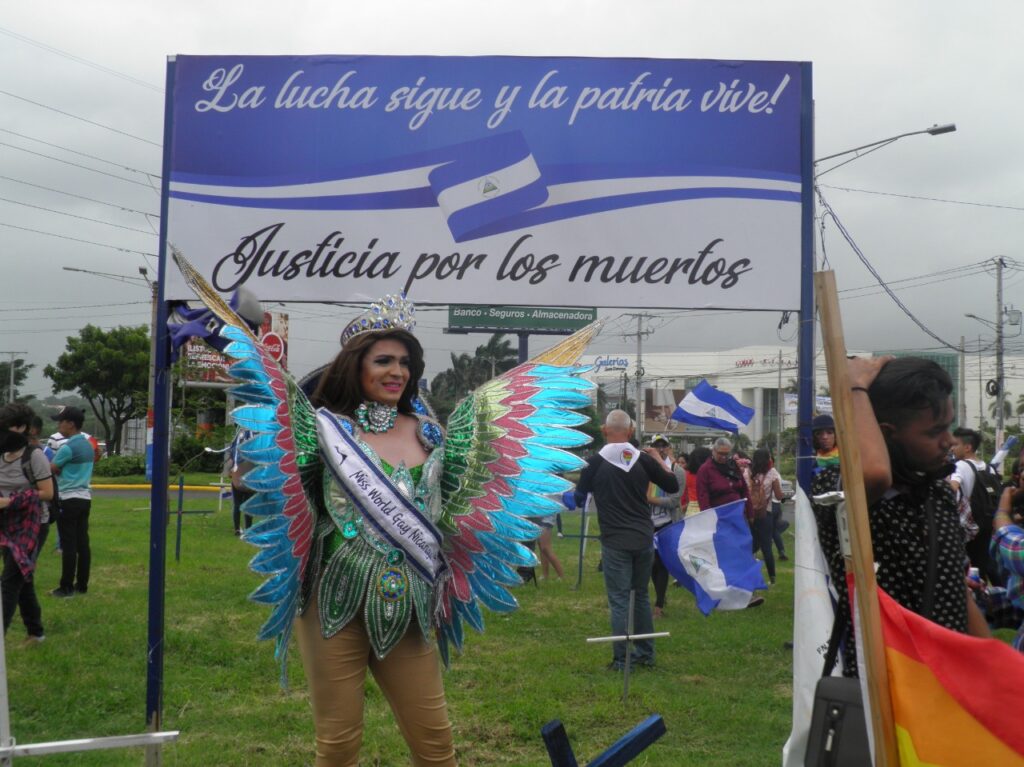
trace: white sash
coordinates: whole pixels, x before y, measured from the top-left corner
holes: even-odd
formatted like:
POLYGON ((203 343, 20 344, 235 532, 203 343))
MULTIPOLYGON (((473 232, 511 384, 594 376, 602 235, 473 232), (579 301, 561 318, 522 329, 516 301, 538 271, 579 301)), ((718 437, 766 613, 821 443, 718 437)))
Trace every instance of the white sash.
POLYGON ((641 450, 635 447, 626 441, 625 443, 610 443, 601 448, 599 454, 610 464, 628 473, 639 458, 641 450))
POLYGON ((441 535, 431 522, 395 486, 382 470, 368 459, 337 417, 324 407, 317 410, 318 439, 322 458, 337 482, 366 521, 391 544, 405 553, 407 560, 431 585, 448 566, 442 554, 441 535))

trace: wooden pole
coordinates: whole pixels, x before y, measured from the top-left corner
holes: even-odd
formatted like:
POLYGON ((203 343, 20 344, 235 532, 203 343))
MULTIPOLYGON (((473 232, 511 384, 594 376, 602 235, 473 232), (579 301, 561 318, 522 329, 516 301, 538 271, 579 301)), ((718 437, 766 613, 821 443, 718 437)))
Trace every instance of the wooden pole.
MULTIPOLYGON (((860 454, 854 426, 853 403, 846 363, 846 350, 834 274, 830 271, 815 273, 815 291, 820 315, 821 329, 838 442, 846 512, 852 556, 846 560, 847 571, 854 574, 856 589, 857 620, 862 634, 864 657, 860 667, 861 678, 866 681, 871 715, 869 723, 874 737, 875 767, 898 767, 897 748, 877 593, 867 501, 860 454)), ((840 589, 846 584, 836 584, 840 589)))

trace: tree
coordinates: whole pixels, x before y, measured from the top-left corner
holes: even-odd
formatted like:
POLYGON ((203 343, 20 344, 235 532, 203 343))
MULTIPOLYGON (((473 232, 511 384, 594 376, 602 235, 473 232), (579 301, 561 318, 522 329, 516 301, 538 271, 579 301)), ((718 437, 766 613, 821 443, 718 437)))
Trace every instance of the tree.
POLYGON ((10 393, 11 377, 11 360, 0 362, 0 391, 3 395, 0 401, 5 403, 14 400, 18 400, 20 396, 17 388, 25 382, 29 370, 33 368, 34 364, 26 364, 24 359, 18 358, 13 359, 14 377, 14 395, 12 398, 10 393))
POLYGON ((452 364, 450 368, 436 375, 430 384, 431 402, 439 418, 443 422, 454 408, 457 402, 473 390, 493 377, 509 370, 517 364, 518 356, 510 341, 503 339, 505 334, 493 334, 486 344, 478 346, 474 354, 464 353, 458 355, 450 353, 452 364))
POLYGON ((132 418, 144 413, 147 400, 149 365, 149 335, 146 326, 130 327, 123 326, 107 331, 88 324, 76 337, 67 337, 66 352, 61 354, 55 365, 47 365, 43 373, 53 381, 53 392, 76 391, 85 398, 103 429, 109 454, 119 454, 123 424, 132 418))
MULTIPOLYGON (((1012 416, 1013 410, 1010 400, 1004 398, 1000 401, 1003 409, 1004 422, 1012 416)), ((998 399, 993 399, 989 404, 989 413, 995 420, 997 414, 1000 400, 998 399)))

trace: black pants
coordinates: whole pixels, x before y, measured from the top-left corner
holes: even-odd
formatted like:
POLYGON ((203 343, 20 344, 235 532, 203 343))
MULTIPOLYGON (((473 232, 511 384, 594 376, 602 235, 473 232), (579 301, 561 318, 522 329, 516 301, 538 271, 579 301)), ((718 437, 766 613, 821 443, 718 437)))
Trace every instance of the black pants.
MULTIPOLYGON (((3 571, 0 575, 0 594, 3 604, 3 627, 5 635, 12 621, 15 610, 20 610, 22 619, 30 636, 44 636, 44 630, 41 619, 41 608, 36 594, 32 575, 25 578, 9 550, 5 548, 3 552, 3 571)), ((41 529, 35 555, 37 559, 47 536, 50 525, 42 525, 41 529)))
MULTIPOLYGON (((237 532, 241 530, 240 526, 242 513, 241 512, 241 505, 255 494, 254 492, 247 490, 232 488, 232 514, 234 530, 237 532)), ((253 516, 245 513, 245 529, 249 529, 253 523, 253 516)))
POLYGON ((772 548, 772 535, 773 523, 769 512, 763 516, 755 519, 752 524, 753 546, 755 552, 760 550, 771 581, 775 581, 776 573, 774 556, 772 548))
POLYGON ((783 506, 781 502, 773 501, 770 514, 772 521, 772 537, 776 547, 780 556, 785 557, 785 545, 783 537, 783 533, 789 526, 788 521, 784 520, 782 515, 783 511, 783 506))
POLYGON ((655 549, 651 577, 655 590, 655 607, 660 608, 664 608, 667 588, 669 580, 669 572, 663 563, 657 550, 655 549))
POLYGON ((57 523, 61 541, 62 553, 62 573, 60 583, 60 590, 85 593, 88 588, 91 560, 88 524, 91 505, 91 499, 70 498, 60 500, 61 512, 57 523))

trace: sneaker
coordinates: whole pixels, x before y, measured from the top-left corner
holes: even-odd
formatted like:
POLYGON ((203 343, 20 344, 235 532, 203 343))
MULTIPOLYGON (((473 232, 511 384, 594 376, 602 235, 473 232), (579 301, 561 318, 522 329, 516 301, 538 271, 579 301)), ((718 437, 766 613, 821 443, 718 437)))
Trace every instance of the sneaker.
POLYGON ((778 559, 781 561, 788 561, 789 558, 783 553, 778 554, 778 559))
POLYGON ((45 635, 29 635, 23 643, 23 647, 33 647, 39 645, 45 641, 45 635))
POLYGON ((87 593, 87 587, 84 588, 75 586, 74 591, 77 594, 83 595, 87 593))
POLYGON ((50 596, 61 598, 70 598, 74 596, 75 592, 71 590, 66 590, 59 588, 57 588, 49 592, 50 596))
POLYGON ((765 601, 764 597, 758 596, 754 596, 747 605, 747 609, 757 607, 763 605, 765 601))

